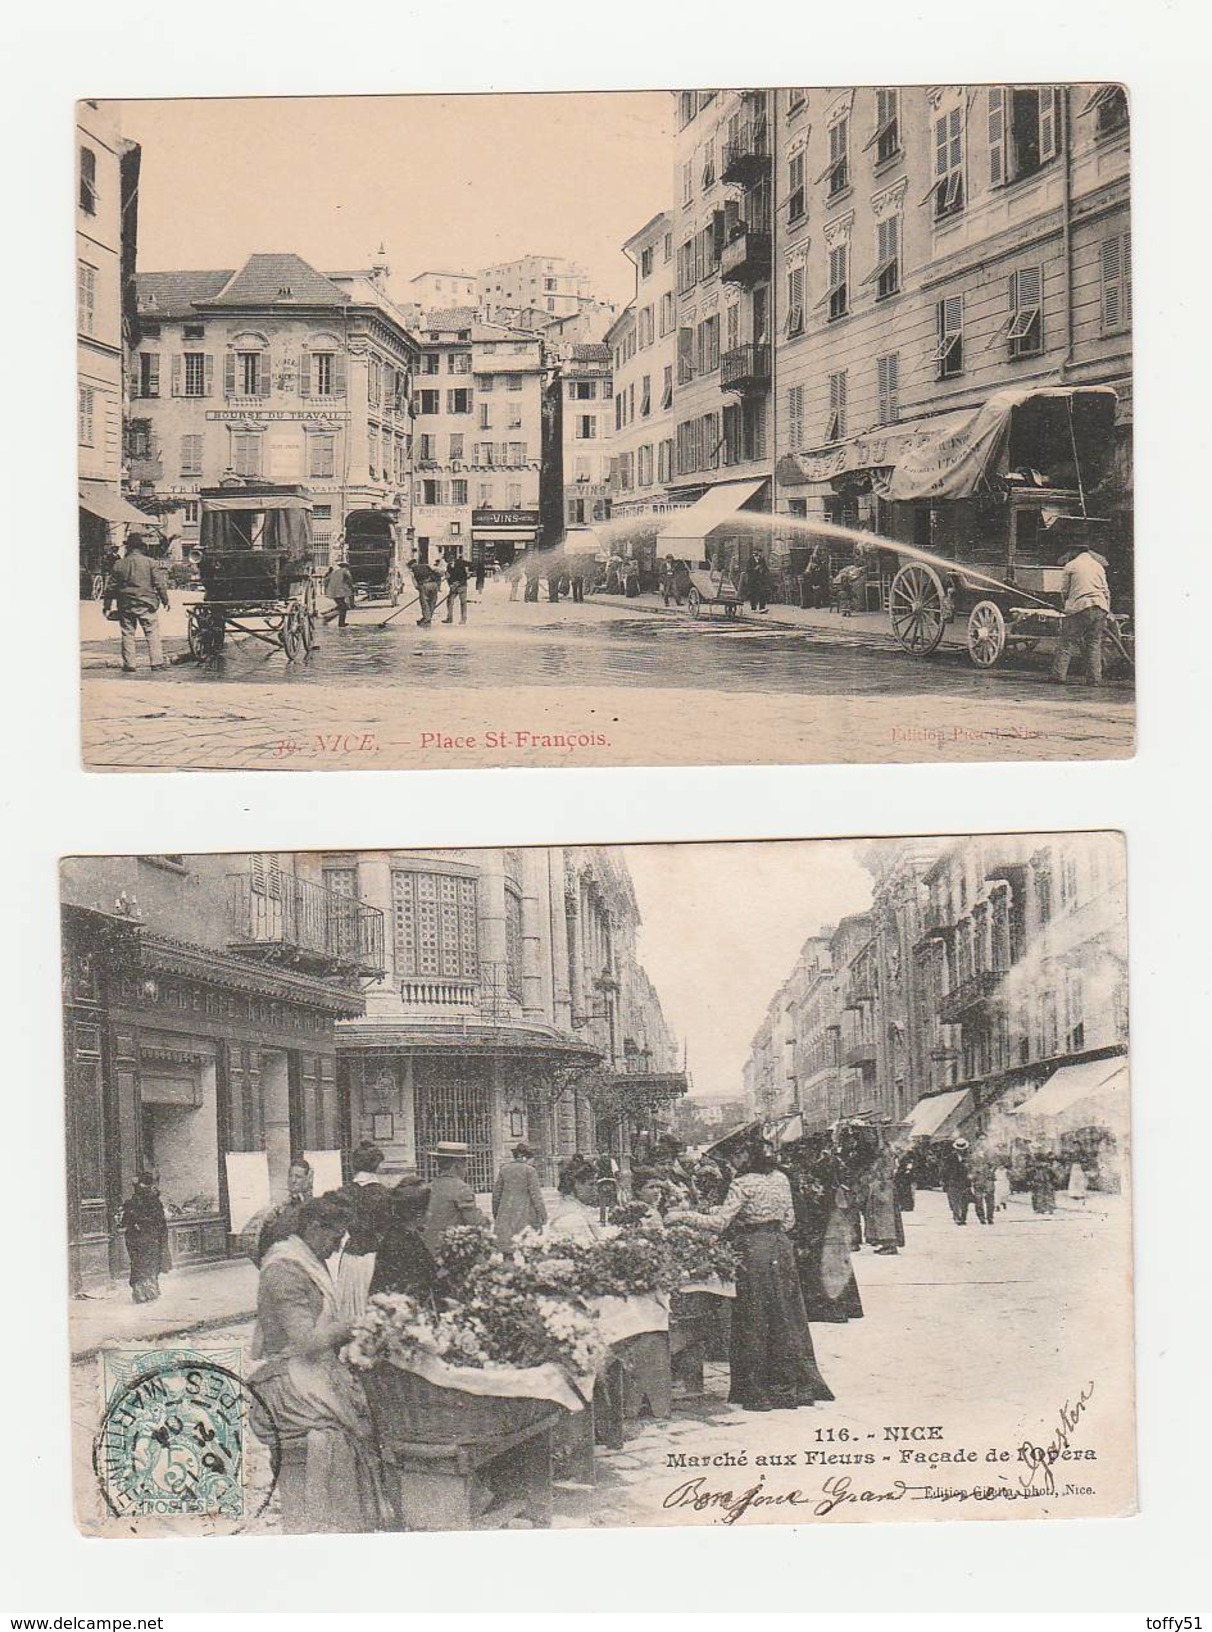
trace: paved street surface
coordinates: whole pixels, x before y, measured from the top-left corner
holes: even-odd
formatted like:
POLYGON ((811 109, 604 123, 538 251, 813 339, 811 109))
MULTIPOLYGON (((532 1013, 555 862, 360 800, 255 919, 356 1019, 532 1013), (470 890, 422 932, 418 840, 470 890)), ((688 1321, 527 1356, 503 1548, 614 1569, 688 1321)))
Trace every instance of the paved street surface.
POLYGON ((280 650, 234 636, 223 654, 200 666, 188 659, 183 596, 164 620, 171 667, 161 675, 121 673, 115 627, 93 602, 81 607, 85 760, 92 769, 449 768, 499 765, 784 763, 1123 757, 1133 753, 1133 688, 1122 676, 1097 693, 1082 685, 1056 689, 1039 655, 1016 658, 988 674, 974 670, 962 648, 944 646, 932 659, 913 659, 896 646, 883 613, 853 617, 782 607, 733 621, 714 614, 697 621, 653 595, 631 600, 602 596, 585 603, 511 602, 503 584, 489 584, 482 602, 471 602, 468 624, 418 629, 412 608, 383 628, 391 607, 359 608, 344 631, 329 623, 307 661, 288 666, 280 650))
MULTIPOLYGON (((725 1523, 732 1508, 714 1504, 696 1513, 692 1498, 702 1492, 744 1494, 764 1479, 763 1491, 809 1498, 802 1506, 748 1507, 735 1523, 829 1520, 1082 1516, 1084 1497, 1065 1488, 1091 1489, 1101 1511, 1132 1509, 1132 1403, 1121 1387, 1131 1359, 1130 1302, 1125 1284, 1129 1247, 1129 1209, 1123 1199, 1092 1196, 1085 1211, 1065 1202, 1052 1218, 1037 1217, 1019 1196, 993 1228, 953 1226, 942 1195, 924 1191, 906 1221, 907 1247, 898 1257, 857 1256, 856 1265, 865 1312, 862 1321, 813 1327, 818 1363, 837 1400, 794 1412, 748 1413, 727 1404, 727 1366, 709 1366, 705 1400, 679 1403, 670 1422, 646 1421, 621 1450, 599 1452, 597 1485, 557 1489, 557 1526, 725 1523), (1057 1464, 1054 1496, 987 1501, 919 1497, 913 1490, 892 1503, 843 1502, 828 1515, 815 1513, 830 1479, 850 1479, 849 1492, 895 1490, 897 1479, 914 1488, 1018 1487, 1020 1443, 1049 1444, 1061 1411, 1089 1388, 1093 1391, 1069 1437, 1074 1449, 1096 1451, 1096 1458, 1057 1464), (875 1457, 874 1464, 807 1464, 804 1452, 847 1456, 857 1450, 875 1457), (976 1451, 976 1463, 903 1463, 901 1451, 930 1456, 976 1451), (761 1452, 796 1456, 788 1466, 758 1466, 761 1452), (663 1506, 697 1477, 705 1482, 675 1507, 663 1506), (888 1439, 886 1429, 917 1429, 915 1440, 888 1439), (1009 1451, 1011 1460, 989 1463, 988 1451, 1009 1451), (707 1458, 698 1464, 670 1465, 678 1456, 707 1458)), ((97 1422, 97 1360, 91 1357, 71 1368, 78 1490, 92 1494, 89 1459, 97 1422)), ((225 1289, 209 1300, 212 1310, 247 1296, 245 1265, 216 1269, 225 1289)), ((248 1317, 198 1334, 202 1345, 250 1341, 248 1317)), ((276 1501, 254 1528, 277 1528, 276 1501)))

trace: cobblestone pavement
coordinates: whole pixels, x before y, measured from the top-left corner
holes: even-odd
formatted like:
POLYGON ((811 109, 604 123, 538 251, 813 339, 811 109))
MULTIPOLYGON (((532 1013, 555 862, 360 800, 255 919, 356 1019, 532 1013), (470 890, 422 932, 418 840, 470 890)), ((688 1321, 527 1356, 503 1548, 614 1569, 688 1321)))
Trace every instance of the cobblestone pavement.
MULTIPOLYGON (((1131 1310, 1128 1289, 1129 1216, 1126 1201, 1093 1196, 1084 1210, 1065 1207, 1053 1217, 1036 1217, 1018 1196, 992 1229, 953 1226, 941 1195, 924 1191, 906 1222, 907 1248, 896 1257, 860 1253, 855 1259, 865 1314, 860 1322, 812 1327, 817 1359, 836 1401, 793 1412, 748 1413, 727 1404, 728 1366, 709 1363, 703 1399, 678 1402, 669 1422, 642 1420, 620 1450, 599 1450, 595 1485, 557 1487, 556 1527, 724 1522, 721 1510, 665 1505, 690 1481, 701 1476, 710 1490, 744 1492, 763 1479, 771 1492, 794 1488, 816 1497, 830 1476, 878 1482, 1017 1477, 1017 1470, 986 1466, 987 1452, 1049 1439, 1060 1408, 1092 1383, 1092 1401, 1075 1443, 1098 1449, 1104 1461, 1078 1464, 1074 1475, 1124 1511, 1131 1507, 1132 1406, 1122 1387, 1131 1365, 1131 1310), (970 1472, 901 1461, 906 1446, 887 1440, 885 1429, 907 1426, 930 1431, 937 1437, 908 1446, 911 1455, 975 1449, 981 1460, 970 1472), (877 1458, 872 1468, 805 1462, 805 1455, 849 1455, 858 1447, 877 1458), (789 1466, 759 1465, 758 1455, 797 1457, 789 1466), (1106 1461, 1109 1445, 1118 1445, 1120 1456, 1106 1461)), ((78 1502, 95 1500, 89 1457, 97 1423, 97 1361, 93 1357, 71 1368, 78 1502)), ((946 1507, 910 1499, 895 1509, 835 1510, 833 1518, 989 1517, 989 1505, 946 1507)), ((242 1319, 197 1335, 202 1346, 250 1341, 251 1322, 242 1319)), ((789 1522, 790 1511, 750 1508, 743 1522, 789 1522)), ((268 1477, 264 1456, 254 1447, 254 1490, 264 1491, 268 1477)), ((279 1528, 275 1498, 252 1529, 279 1528)), ((1000 1504, 993 1517, 1022 1516, 1025 1504, 1000 1504)), ((1081 1498, 1070 1498, 1054 1510, 1078 1517, 1081 1498)), ((1031 1516, 1042 1516, 1050 1503, 1032 1503, 1031 1516)), ((810 1507, 795 1508, 797 1521, 810 1516, 810 1507)))
POLYGON ((603 598, 582 604, 511 602, 499 585, 470 609, 469 624, 418 630, 410 610, 383 629, 390 608, 360 608, 345 631, 328 624, 309 659, 288 667, 281 652, 250 640, 232 640, 222 656, 199 668, 187 658, 183 600, 164 621, 171 666, 164 674, 121 674, 113 630, 93 603, 82 607, 84 748, 86 764, 96 769, 451 768, 503 765, 730 764, 1123 757, 1133 751, 1133 703, 1130 683, 1119 678, 1100 691, 1052 686, 1038 654, 987 673, 975 671, 959 648, 944 648, 928 661, 910 658, 893 643, 881 614, 854 617, 776 607, 768 617, 694 619, 652 597, 636 601, 603 598))

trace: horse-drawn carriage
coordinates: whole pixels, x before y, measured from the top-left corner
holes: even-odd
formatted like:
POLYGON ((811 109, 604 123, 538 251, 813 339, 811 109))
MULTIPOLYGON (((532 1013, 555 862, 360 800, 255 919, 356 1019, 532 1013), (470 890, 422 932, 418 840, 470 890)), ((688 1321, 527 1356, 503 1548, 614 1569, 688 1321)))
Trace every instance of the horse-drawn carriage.
POLYGON ((317 609, 311 503, 303 487, 253 482, 201 490, 199 564, 203 599, 188 608, 188 638, 191 655, 200 660, 222 651, 229 629, 272 646, 280 646, 290 662, 305 656, 314 643, 317 609))
MULTIPOLYGON (((893 500, 931 500, 934 535, 931 549, 906 549, 888 592, 888 614, 894 638, 911 655, 927 657, 945 643, 963 643, 974 666, 989 670, 1010 653, 1054 646, 1063 623, 1063 554, 1087 548, 1109 551, 1110 521, 1090 514, 1090 498, 1106 479, 1113 454, 1116 395, 1110 388, 1039 388, 1001 392, 965 424, 941 427, 933 439, 903 455, 890 477, 888 496, 893 500)), ((1128 614, 1117 610, 1108 620, 1105 639, 1113 655, 1129 660, 1128 614)))

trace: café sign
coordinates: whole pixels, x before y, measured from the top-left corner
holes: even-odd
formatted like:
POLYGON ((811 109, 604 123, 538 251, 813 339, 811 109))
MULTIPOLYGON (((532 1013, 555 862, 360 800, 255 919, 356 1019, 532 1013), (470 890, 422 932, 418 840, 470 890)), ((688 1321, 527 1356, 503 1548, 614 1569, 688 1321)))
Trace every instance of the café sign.
POLYGON ((540 512, 536 509, 474 509, 472 513, 472 528, 537 528, 540 523, 540 512))

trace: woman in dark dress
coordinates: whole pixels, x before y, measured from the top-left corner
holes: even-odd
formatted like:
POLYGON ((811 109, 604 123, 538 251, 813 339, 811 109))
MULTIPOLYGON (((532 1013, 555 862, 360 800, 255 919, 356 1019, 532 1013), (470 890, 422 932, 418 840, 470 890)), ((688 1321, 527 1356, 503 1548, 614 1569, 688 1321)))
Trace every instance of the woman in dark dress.
POLYGON ((693 1215, 715 1229, 728 1232, 740 1258, 732 1320, 729 1401, 751 1411, 792 1409, 834 1399, 818 1368, 796 1268, 795 1249, 790 1235, 796 1220, 788 1177, 776 1167, 773 1153, 765 1146, 752 1151, 743 1173, 733 1180, 722 1206, 708 1213, 693 1215))
POLYGON ((791 1175, 796 1224, 795 1235, 799 1280, 809 1321, 840 1323, 863 1317, 862 1303, 854 1273, 850 1248, 852 1228, 845 1203, 848 1195, 841 1183, 840 1167, 831 1145, 825 1145, 814 1159, 807 1150, 791 1175))
POLYGON ((1056 1178, 1052 1160, 1045 1152, 1035 1152, 1027 1169, 1033 1211, 1038 1214, 1050 1214, 1056 1210, 1056 1178))
POLYGON ((134 1303, 153 1302, 160 1297, 159 1274, 170 1269, 167 1222, 158 1187, 158 1175, 154 1170, 144 1169, 135 1181, 131 1196, 122 1207, 122 1224, 130 1265, 129 1279, 134 1303))
POLYGON ((433 1297, 438 1276, 437 1265, 423 1238, 422 1230, 430 1199, 430 1187, 419 1179, 407 1178, 400 1182, 391 1194, 393 1206, 391 1217, 383 1234, 375 1258, 374 1270, 369 1287, 370 1297, 380 1293, 405 1293, 420 1302, 427 1302, 433 1297))

